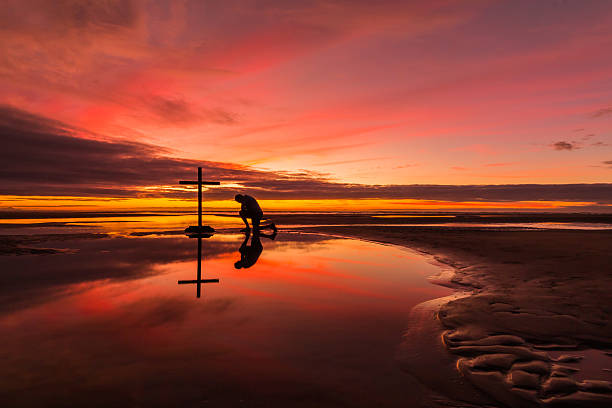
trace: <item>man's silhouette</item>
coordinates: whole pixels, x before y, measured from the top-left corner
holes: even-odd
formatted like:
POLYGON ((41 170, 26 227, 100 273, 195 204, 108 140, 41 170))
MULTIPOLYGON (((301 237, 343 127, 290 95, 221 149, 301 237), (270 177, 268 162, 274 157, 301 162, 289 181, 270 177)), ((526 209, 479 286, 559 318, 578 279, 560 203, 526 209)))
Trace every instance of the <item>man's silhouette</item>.
POLYGON ((250 232, 245 232, 245 238, 239 249, 241 257, 239 261, 235 262, 234 266, 236 269, 249 268, 256 263, 263 250, 263 246, 260 239, 261 236, 274 240, 277 233, 276 229, 271 235, 262 234, 258 230, 254 230, 250 246, 247 244, 250 237, 250 232))
POLYGON ((251 218, 252 223, 254 231, 257 231, 261 228, 270 228, 276 231, 276 227, 274 223, 271 223, 267 225, 260 227, 260 223, 263 217, 263 212, 256 199, 251 196, 247 195, 237 194, 235 197, 235 201, 241 203, 241 209, 239 213, 246 227, 242 231, 246 232, 250 231, 250 227, 247 218, 251 218))

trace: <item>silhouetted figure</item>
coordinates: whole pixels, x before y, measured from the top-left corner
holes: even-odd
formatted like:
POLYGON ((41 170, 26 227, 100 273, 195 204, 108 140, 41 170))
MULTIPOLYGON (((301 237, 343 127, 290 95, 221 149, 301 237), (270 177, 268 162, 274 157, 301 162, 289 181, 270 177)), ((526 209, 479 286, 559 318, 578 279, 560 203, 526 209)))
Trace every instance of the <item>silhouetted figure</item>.
POLYGON ((260 237, 265 237, 274 240, 277 234, 276 230, 271 234, 264 234, 257 230, 254 230, 251 241, 251 245, 247 245, 250 237, 250 231, 245 232, 245 238, 239 249, 241 257, 239 261, 235 262, 234 266, 236 269, 249 268, 256 263, 263 250, 263 246, 261 243, 260 237))
POLYGON ((246 232, 250 231, 250 227, 247 218, 251 218, 251 222, 255 231, 264 228, 269 228, 276 231, 276 227, 274 223, 269 223, 268 225, 260 226, 260 223, 263 217, 263 212, 256 199, 249 195, 236 194, 235 201, 241 203, 241 209, 239 213, 246 227, 241 231, 246 232))

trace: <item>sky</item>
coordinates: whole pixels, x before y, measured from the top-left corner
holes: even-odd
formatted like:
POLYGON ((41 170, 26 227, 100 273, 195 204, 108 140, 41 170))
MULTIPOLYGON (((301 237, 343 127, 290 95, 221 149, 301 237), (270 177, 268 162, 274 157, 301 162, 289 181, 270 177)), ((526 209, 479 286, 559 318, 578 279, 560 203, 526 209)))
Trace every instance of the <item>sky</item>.
POLYGON ((205 176, 223 182, 204 195, 218 207, 230 206, 235 192, 246 192, 264 200, 270 208, 321 209, 514 208, 612 211, 612 52, 612 4, 605 0, 420 1, 300 0, 230 1, 5 0, 0 11, 0 208, 189 207, 194 193, 176 185, 177 179, 194 178, 197 165, 205 167, 205 176))

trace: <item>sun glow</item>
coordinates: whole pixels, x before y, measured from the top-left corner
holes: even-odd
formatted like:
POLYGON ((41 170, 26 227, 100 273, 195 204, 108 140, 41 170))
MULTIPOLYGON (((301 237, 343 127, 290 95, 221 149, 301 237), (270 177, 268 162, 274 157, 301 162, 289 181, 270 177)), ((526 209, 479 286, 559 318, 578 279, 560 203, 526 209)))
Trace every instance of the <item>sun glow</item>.
MULTIPOLYGON (((491 210, 561 210, 568 207, 584 207, 597 204, 592 202, 550 201, 453 201, 431 200, 401 199, 329 199, 295 200, 258 200, 265 211, 341 211, 349 209, 353 211, 399 210, 468 210, 472 209, 491 210)), ((167 198, 127 198, 81 197, 61 196, 57 197, 37 196, 0 196, 0 206, 6 209, 37 211, 134 211, 170 210, 186 211, 195 210, 197 202, 191 199, 167 198)), ((206 210, 235 210, 239 207, 232 199, 224 200, 205 201, 204 205, 206 210)))

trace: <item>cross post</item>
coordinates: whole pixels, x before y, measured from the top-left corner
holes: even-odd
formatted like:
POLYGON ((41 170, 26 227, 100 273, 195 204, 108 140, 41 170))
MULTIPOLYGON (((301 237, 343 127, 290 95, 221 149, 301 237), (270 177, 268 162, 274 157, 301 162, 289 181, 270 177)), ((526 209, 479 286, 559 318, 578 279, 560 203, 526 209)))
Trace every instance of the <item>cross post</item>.
POLYGON ((202 270, 201 266, 202 260, 202 238, 198 237, 198 247, 197 270, 197 280, 178 280, 178 285, 185 284, 196 284, 196 297, 199 298, 201 297, 201 283, 218 283, 219 279, 201 279, 202 270))
POLYGON ((198 166, 198 227, 201 228, 202 226, 202 168, 198 166))
MULTIPOLYGON (((198 167, 198 181, 179 181, 179 184, 184 185, 198 185, 198 222, 197 233, 203 233, 202 222, 202 185, 220 185, 220 182, 210 181, 202 181, 202 167, 198 167)), ((196 229, 193 227, 188 227, 191 229, 196 229)), ((206 227, 210 230, 212 228, 206 227)), ((214 232, 214 228, 212 231, 214 232)))

